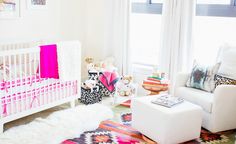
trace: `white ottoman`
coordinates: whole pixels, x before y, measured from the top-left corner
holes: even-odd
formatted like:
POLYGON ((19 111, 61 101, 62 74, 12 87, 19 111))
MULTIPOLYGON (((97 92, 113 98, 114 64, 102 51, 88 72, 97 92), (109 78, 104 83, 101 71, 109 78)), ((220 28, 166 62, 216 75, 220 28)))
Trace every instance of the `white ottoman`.
POLYGON ((136 98, 132 99, 131 110, 132 108, 132 126, 139 131, 148 137, 154 140, 160 144, 175 144, 184 142, 195 139, 200 137, 201 126, 202 118, 202 108, 196 105, 186 101, 171 108, 168 108, 151 103, 152 100, 157 98, 159 96, 145 96, 147 97, 136 98))

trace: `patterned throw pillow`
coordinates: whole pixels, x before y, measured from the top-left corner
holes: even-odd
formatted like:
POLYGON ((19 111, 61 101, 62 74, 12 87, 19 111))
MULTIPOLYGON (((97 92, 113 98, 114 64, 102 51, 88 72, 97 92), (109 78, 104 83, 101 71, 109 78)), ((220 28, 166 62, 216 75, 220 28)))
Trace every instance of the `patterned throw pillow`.
POLYGON ((215 79, 214 77, 215 83, 215 87, 219 86, 220 85, 236 85, 236 80, 232 79, 219 75, 215 75, 215 79))
POLYGON ((191 74, 186 84, 187 87, 189 87, 203 90, 209 92, 213 92, 215 88, 215 83, 214 78, 217 73, 220 66, 220 63, 215 64, 217 65, 211 66, 205 66, 198 64, 195 62, 194 61, 194 66, 192 70, 191 74))

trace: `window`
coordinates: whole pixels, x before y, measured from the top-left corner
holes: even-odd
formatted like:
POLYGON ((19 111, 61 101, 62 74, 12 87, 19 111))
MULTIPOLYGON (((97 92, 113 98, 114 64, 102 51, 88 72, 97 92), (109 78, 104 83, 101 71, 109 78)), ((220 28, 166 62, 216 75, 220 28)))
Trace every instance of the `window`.
POLYGON ((160 46, 161 22, 162 0, 132 0, 132 12, 130 16, 130 38, 131 58, 131 62, 134 64, 147 65, 152 66, 157 65, 159 48, 160 46))
POLYGON ((151 3, 163 3, 163 0, 151 0, 151 3))
POLYGON ((163 4, 162 0, 133 0, 132 3, 132 13, 138 13, 153 14, 161 14, 162 12, 162 2, 163 4))
MULTIPOLYGON (((154 66, 158 65, 158 59, 160 43, 161 27, 161 15, 162 7, 161 0, 131 0, 132 2, 132 12, 130 15, 130 50, 131 50, 130 54, 130 59, 132 64, 131 71, 134 78, 134 81, 139 84, 140 87, 142 83, 142 82, 147 76, 151 74, 154 66)), ((144 95, 147 93, 146 92, 143 88, 139 87, 138 90, 138 94, 140 95, 144 95)))
POLYGON ((196 12, 197 16, 208 16, 225 17, 236 17, 236 0, 197 0, 197 5, 196 12))
POLYGON ((231 0, 197 0, 197 3, 200 4, 221 4, 219 5, 226 4, 227 5, 231 3, 231 0))
MULTIPOLYGON (((236 17, 236 0, 197 0, 196 13, 199 16, 213 16, 232 17, 236 17)), ((132 3, 132 12, 135 13, 142 13, 161 14, 162 12, 162 6, 163 0, 133 0, 132 3)))
POLYGON ((235 0, 197 0, 197 5, 195 21, 194 30, 194 55, 195 59, 204 63, 215 63, 217 54, 219 48, 225 44, 236 45, 235 36, 236 38, 236 5, 235 0))
MULTIPOLYGON (((219 47, 227 43, 232 45, 236 45, 236 39, 235 41, 236 33, 236 0, 197 0, 196 7, 196 14, 194 28, 193 27, 194 35, 194 58, 204 62, 214 63, 219 47), (212 58, 208 59, 210 55, 212 58)), ((158 65, 157 61, 158 51, 160 44, 161 24, 162 4, 164 0, 132 0, 132 10, 131 17, 130 36, 132 53, 131 60, 133 63, 137 63, 153 65, 158 65)))

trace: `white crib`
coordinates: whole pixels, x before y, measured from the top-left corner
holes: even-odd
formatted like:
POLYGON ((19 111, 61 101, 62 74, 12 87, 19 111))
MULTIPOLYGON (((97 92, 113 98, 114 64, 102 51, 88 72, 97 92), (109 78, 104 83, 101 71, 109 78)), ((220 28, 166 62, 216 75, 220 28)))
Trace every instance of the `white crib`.
POLYGON ((39 47, 35 47, 42 42, 30 43, 22 43, 8 44, 0 45, 0 110, 0 133, 2 133, 4 129, 4 124, 11 121, 33 114, 37 112, 51 108, 65 103, 70 102, 72 108, 75 106, 75 100, 79 99, 80 93, 80 82, 79 78, 72 81, 63 81, 54 79, 40 78, 40 51, 39 47))

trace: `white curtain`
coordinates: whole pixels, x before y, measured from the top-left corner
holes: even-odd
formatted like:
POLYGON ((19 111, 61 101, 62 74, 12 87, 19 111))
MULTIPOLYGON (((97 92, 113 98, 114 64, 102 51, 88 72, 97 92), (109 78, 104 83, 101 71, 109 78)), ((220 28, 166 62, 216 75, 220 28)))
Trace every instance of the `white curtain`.
POLYGON ((175 83, 174 85, 174 83, 178 72, 182 71, 186 71, 192 64, 192 32, 193 18, 195 14, 195 0, 164 0, 163 8, 162 15, 163 13, 162 30, 163 30, 161 35, 162 37, 160 55, 159 57, 160 65, 159 64, 160 69, 166 72, 170 80, 171 84, 171 88, 170 90, 172 94, 175 83))
POLYGON ((128 36, 129 18, 130 10, 130 1, 128 0, 105 0, 105 16, 106 14, 105 21, 105 53, 104 57, 113 56, 115 59, 115 63, 118 68, 120 74, 127 74, 129 70, 129 51, 128 47, 129 43, 128 36))

